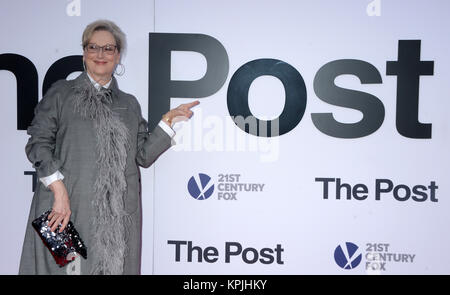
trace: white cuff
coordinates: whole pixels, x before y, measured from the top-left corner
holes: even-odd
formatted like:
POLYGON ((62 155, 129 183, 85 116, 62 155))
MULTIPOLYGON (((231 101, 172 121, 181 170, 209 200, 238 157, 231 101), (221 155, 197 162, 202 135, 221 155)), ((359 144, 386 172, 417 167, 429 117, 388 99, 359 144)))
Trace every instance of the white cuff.
POLYGON ((165 123, 161 120, 158 125, 172 138, 175 136, 175 131, 165 123))
POLYGON ((55 181, 64 179, 64 177, 62 173, 58 170, 56 172, 49 176, 40 178, 40 180, 46 187, 55 181))

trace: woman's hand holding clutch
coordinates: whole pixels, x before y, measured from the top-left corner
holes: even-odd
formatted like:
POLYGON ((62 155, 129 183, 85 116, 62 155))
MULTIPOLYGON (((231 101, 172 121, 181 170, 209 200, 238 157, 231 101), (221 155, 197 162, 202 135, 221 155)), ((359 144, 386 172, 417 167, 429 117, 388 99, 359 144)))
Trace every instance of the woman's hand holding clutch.
POLYGON ((54 201, 53 205, 52 210, 48 217, 49 223, 50 228, 51 226, 51 231, 55 232, 59 224, 62 224, 59 232, 62 232, 67 225, 70 220, 71 213, 70 206, 70 202, 69 198, 68 193, 64 184, 61 180, 57 180, 50 184, 49 187, 54 195, 54 201))

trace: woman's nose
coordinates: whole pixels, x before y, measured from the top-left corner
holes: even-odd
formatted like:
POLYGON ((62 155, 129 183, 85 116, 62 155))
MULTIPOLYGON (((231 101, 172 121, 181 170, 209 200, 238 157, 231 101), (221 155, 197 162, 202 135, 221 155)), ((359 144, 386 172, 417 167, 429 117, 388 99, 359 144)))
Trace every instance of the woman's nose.
POLYGON ((97 52, 97 56, 99 57, 103 57, 104 52, 103 54, 103 48, 99 48, 99 50, 97 52))

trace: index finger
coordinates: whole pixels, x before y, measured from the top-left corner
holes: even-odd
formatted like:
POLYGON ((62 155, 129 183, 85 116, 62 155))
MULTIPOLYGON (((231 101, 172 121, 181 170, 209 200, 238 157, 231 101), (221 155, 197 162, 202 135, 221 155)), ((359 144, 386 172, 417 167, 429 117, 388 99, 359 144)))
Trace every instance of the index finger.
POLYGON ((197 99, 196 101, 192 101, 194 102, 184 104, 186 107, 191 108, 199 104, 200 103, 197 99))

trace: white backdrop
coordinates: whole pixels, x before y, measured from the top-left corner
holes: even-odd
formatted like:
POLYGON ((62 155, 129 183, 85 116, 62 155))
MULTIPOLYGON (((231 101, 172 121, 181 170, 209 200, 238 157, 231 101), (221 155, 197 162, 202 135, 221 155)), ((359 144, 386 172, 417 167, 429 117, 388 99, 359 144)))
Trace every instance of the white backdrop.
MULTIPOLYGON (((127 34, 129 47, 125 60, 126 74, 118 79, 121 89, 136 95, 146 116, 148 101, 148 40, 150 32, 206 34, 215 38, 226 48, 229 60, 229 72, 224 86, 210 97, 202 98, 190 122, 176 124, 176 145, 163 155, 151 169, 141 169, 143 180, 143 239, 142 274, 450 274, 450 255, 447 250, 450 244, 446 229, 449 222, 449 131, 447 117, 449 90, 450 4, 446 1, 359 1, 218 1, 196 0, 134 1, 130 4, 123 1, 10 1, 0 0, 0 33, 5 41, 0 44, 0 53, 17 53, 30 59, 38 69, 40 93, 45 72, 52 63, 65 56, 81 53, 81 32, 88 23, 98 18, 107 18, 116 22, 127 34), (227 91, 231 77, 244 63, 261 58, 279 59, 293 66, 303 77, 307 93, 306 111, 301 121, 292 131, 278 137, 259 139, 238 129, 229 116, 227 104, 227 91), (362 138, 345 139, 328 136, 315 127, 310 114, 332 112, 337 122, 354 123, 362 119, 362 113, 352 109, 334 106, 319 99, 313 88, 314 77, 320 68, 330 61, 355 58, 372 64, 381 75, 382 84, 362 84, 356 76, 342 75, 335 80, 337 86, 369 93, 377 97, 384 105, 385 113, 383 124, 373 133, 362 138), (386 61, 398 61, 399 40, 421 40, 421 61, 434 61, 434 75, 420 77, 418 122, 432 124, 432 137, 427 139, 406 138, 396 130, 396 108, 397 76, 386 76, 386 61), (377 179, 390 179, 395 185, 430 186, 433 180, 436 185, 434 201, 396 200, 390 192, 375 200, 375 183, 377 179), (323 185, 315 178, 337 178, 350 185, 364 184, 368 187, 367 200, 335 199, 335 184, 330 184, 328 200, 323 198, 323 185), (188 183, 192 176, 191 189, 202 173, 210 177, 207 187, 214 184, 214 190, 207 200, 196 200, 189 192, 188 183), (236 200, 219 198, 232 184, 253 184, 254 191, 234 191, 236 200), (69 16, 67 6, 77 4, 81 15, 69 16), (242 244, 242 253, 230 256, 226 262, 226 244, 233 253, 242 244), (353 255, 352 245, 359 247, 353 255)), ((4 141, 0 155, 2 161, 1 176, 4 193, 0 200, 0 213, 8 223, 0 253, 0 273, 16 274, 31 198, 31 177, 23 174, 33 169, 25 156, 26 132, 16 130, 16 88, 14 76, 10 72, 0 71, 1 102, 0 109, 1 130, 4 141)), ((252 83, 249 93, 249 107, 257 118, 276 118, 281 114, 284 104, 284 88, 279 79, 263 75, 252 83)), ((172 52, 172 80, 197 80, 205 73, 207 61, 197 52, 172 52)), ((171 107, 192 99, 172 98, 171 107)))

